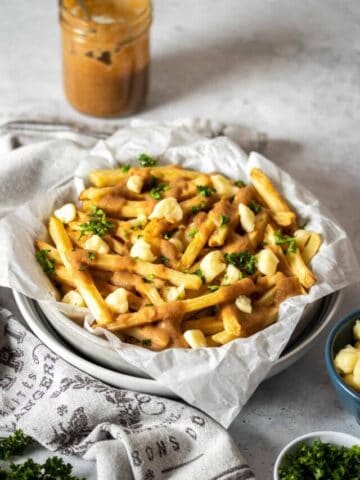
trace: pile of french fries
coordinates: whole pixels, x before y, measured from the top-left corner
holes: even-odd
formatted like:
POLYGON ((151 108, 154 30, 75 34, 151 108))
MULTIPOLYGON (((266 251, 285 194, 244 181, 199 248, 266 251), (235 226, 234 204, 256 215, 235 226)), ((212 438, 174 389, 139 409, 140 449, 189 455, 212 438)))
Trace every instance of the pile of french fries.
POLYGON ((93 171, 89 177, 90 186, 80 193, 81 208, 69 203, 56 210, 48 222, 49 241, 36 240, 36 257, 54 285, 58 299, 78 307, 87 307, 98 325, 116 334, 124 341, 157 351, 172 347, 196 348, 221 346, 237 338, 247 337, 277 321, 279 304, 289 297, 307 293, 317 280, 308 265, 322 244, 318 234, 299 227, 295 213, 264 172, 259 169, 251 170, 251 185, 238 180, 230 180, 219 174, 206 174, 172 165, 158 166, 156 159, 142 153, 137 167, 122 165, 117 169, 93 171))

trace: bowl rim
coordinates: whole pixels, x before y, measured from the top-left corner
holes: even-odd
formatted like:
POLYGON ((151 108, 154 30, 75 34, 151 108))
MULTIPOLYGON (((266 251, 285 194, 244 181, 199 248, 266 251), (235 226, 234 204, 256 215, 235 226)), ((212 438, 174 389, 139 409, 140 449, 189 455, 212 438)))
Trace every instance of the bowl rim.
MULTIPOLYGON (((277 457, 274 465, 273 476, 273 480, 279 480, 279 468, 283 459, 290 449, 301 442, 305 440, 311 439, 315 439, 319 438, 321 441, 321 437, 327 436, 331 436, 341 438, 346 438, 355 442, 360 445, 360 438, 354 435, 343 432, 335 431, 330 431, 323 430, 321 431, 316 431, 301 435, 295 438, 288 443, 282 448, 277 457)), ((328 440, 328 444, 332 442, 328 440)))
POLYGON ((328 373, 331 378, 338 383, 345 392, 355 400, 360 402, 360 392, 356 392, 354 389, 347 385, 340 374, 336 370, 333 359, 332 354, 332 350, 334 341, 336 336, 343 326, 357 319, 360 319, 360 308, 353 310, 335 324, 332 328, 327 338, 325 348, 325 361, 328 373))

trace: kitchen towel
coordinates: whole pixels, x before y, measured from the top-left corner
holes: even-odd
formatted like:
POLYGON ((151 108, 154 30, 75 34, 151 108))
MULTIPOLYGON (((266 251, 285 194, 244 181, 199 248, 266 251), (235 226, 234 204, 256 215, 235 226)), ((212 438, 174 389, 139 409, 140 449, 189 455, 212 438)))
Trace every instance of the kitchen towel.
POLYGON ((112 388, 72 367, 53 353, 15 319, 9 311, 0 308, 0 430, 10 432, 19 428, 49 450, 68 455, 79 455, 87 459, 96 461, 98 480, 150 480, 170 478, 174 480, 192 479, 203 480, 254 480, 254 475, 231 438, 225 430, 207 416, 191 407, 172 400, 121 389, 112 388))

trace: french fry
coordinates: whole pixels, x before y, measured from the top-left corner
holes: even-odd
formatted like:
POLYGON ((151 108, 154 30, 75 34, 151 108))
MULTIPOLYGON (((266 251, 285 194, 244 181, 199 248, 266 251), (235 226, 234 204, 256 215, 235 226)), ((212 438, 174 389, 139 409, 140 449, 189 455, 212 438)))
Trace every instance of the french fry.
MULTIPOLYGON (((265 202, 270 209, 275 213, 284 212, 289 212, 295 214, 281 195, 271 181, 267 175, 259 169, 255 168, 250 173, 251 179, 256 190, 265 202)), ((290 215, 287 221, 292 220, 284 226, 287 226, 293 223, 294 221, 290 215)), ((283 215, 282 220, 286 219, 283 215)))
POLYGON ((61 259, 66 268, 72 276, 75 284, 78 290, 97 322, 101 325, 112 322, 112 315, 105 302, 102 296, 101 296, 88 272, 79 270, 80 264, 72 262, 70 258, 73 247, 70 239, 67 234, 63 225, 57 218, 52 216, 49 221, 49 233, 59 253, 61 259))
POLYGON ((220 332, 211 336, 211 338, 215 344, 221 344, 223 345, 239 337, 230 333, 224 330, 220 332))
POLYGON ((195 298, 166 303, 162 305, 145 307, 135 313, 118 315, 115 322, 107 325, 106 328, 116 331, 131 326, 136 326, 144 324, 153 323, 162 319, 182 318, 185 313, 189 313, 232 300, 241 294, 245 295, 249 295, 254 292, 256 288, 251 279, 247 278, 227 287, 221 287, 215 292, 195 298))
POLYGON ((302 253, 302 257, 304 261, 305 264, 308 265, 313 257, 316 255, 319 250, 321 246, 322 241, 320 235, 314 232, 310 232, 310 237, 307 242, 303 249, 302 253))
POLYGON ((103 210, 107 214, 116 218, 136 218, 142 215, 150 215, 156 203, 154 200, 136 201, 132 201, 110 195, 101 198, 95 201, 83 200, 83 207, 86 212, 90 212, 94 205, 103 210))
POLYGON ((153 350, 158 351, 165 349, 168 345, 170 340, 169 336, 165 330, 161 329, 156 326, 146 326, 144 327, 134 327, 127 329, 123 330, 122 334, 128 335, 136 339, 142 343, 142 346, 147 346, 153 350))
POLYGON ((216 228, 212 218, 208 218, 206 222, 202 224, 198 231, 191 242, 190 242, 182 256, 179 265, 179 269, 189 269, 192 265, 196 259, 207 242, 210 236, 215 229, 216 228))
POLYGON ((306 265, 303 259, 299 250, 294 253, 287 252, 286 257, 290 267, 294 275, 298 278, 300 282, 306 289, 310 289, 316 282, 316 277, 306 265))
POLYGON ((259 306, 268 306, 274 304, 277 290, 277 286, 276 285, 272 287, 267 291, 257 300, 256 300, 255 304, 259 306))
POLYGON ((212 335, 219 332, 223 329, 223 324, 221 320, 219 320, 215 317, 203 317, 203 318, 187 320, 183 321, 182 326, 183 331, 188 330, 196 329, 200 329, 205 335, 212 335))
POLYGON ((234 303, 228 303, 221 306, 220 313, 220 318, 222 319, 224 330, 229 334, 235 337, 239 336, 241 332, 241 325, 239 324, 238 317, 239 311, 236 307, 234 303))
POLYGON ((89 259, 85 251, 79 250, 70 254, 73 258, 79 262, 101 270, 118 271, 130 271, 148 279, 154 276, 168 281, 177 286, 183 285, 188 289, 193 289, 198 290, 202 283, 200 278, 195 275, 183 273, 166 267, 161 264, 155 264, 131 258, 132 257, 123 257, 118 255, 108 254, 97 254, 94 260, 89 259))
POLYGON ((251 314, 247 314, 242 312, 239 316, 239 322, 241 325, 241 337, 248 337, 253 334, 261 330, 262 330, 276 321, 278 313, 278 306, 269 306, 257 305, 251 314))

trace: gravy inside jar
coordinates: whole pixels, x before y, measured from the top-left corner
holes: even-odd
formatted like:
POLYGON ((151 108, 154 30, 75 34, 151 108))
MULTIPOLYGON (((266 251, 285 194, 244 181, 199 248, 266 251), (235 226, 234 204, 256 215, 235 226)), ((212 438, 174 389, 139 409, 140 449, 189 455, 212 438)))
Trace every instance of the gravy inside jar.
POLYGON ((62 0, 60 6, 60 19, 62 34, 63 64, 63 72, 65 93, 71 105, 82 113, 102 117, 111 117, 129 114, 139 109, 145 101, 147 95, 150 57, 149 50, 149 33, 151 22, 151 0, 85 0, 86 9, 83 10, 75 0, 62 0))

